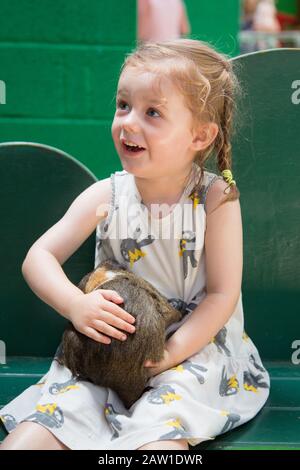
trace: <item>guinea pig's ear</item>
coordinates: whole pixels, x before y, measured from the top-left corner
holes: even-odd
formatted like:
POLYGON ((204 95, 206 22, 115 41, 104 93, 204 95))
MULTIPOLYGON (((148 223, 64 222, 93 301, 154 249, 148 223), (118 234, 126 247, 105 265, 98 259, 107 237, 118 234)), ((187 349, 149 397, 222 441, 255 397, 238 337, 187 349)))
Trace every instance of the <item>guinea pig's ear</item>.
POLYGON ((85 289, 85 293, 89 293, 100 287, 105 282, 109 280, 109 277, 107 273, 108 271, 106 267, 102 266, 97 268, 91 273, 86 281, 85 289))
POLYGON ((85 294, 86 292, 86 285, 89 279, 91 274, 93 273, 91 272, 90 272, 84 276, 81 280, 78 285, 78 288, 84 292, 85 294))

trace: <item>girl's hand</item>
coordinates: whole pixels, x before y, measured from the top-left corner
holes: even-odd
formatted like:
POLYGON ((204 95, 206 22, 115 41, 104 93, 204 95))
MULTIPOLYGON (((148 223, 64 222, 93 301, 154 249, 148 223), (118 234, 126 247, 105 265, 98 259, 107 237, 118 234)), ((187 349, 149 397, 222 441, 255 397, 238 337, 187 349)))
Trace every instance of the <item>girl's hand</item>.
POLYGON ((173 366, 170 353, 169 352, 165 347, 164 351, 164 355, 163 359, 159 362, 156 363, 149 360, 145 362, 144 366, 150 368, 150 375, 151 377, 157 375, 162 372, 169 369, 173 366))
POLYGON ((69 315, 70 320, 78 331, 94 340, 104 344, 109 344, 111 341, 110 336, 119 340, 126 340, 127 336, 121 330, 132 333, 136 330, 133 325, 135 318, 120 307, 115 303, 122 303, 123 299, 115 291, 106 289, 98 289, 89 293, 76 296, 72 301, 70 306, 69 315))

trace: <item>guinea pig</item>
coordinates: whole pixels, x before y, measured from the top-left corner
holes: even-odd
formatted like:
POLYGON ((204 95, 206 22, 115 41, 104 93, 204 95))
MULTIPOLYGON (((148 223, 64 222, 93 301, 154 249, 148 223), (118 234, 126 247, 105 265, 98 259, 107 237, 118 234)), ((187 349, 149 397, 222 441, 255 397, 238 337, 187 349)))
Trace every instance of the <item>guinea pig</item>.
POLYGON ((99 264, 96 269, 83 277, 78 286, 86 294, 97 289, 107 289, 116 291, 123 299, 123 303, 117 304, 135 318, 135 332, 128 335, 124 342, 111 337, 111 344, 99 343, 76 330, 70 321, 63 334, 60 350, 56 358, 59 363, 69 368, 74 377, 92 382, 97 385, 111 388, 118 394, 124 404, 128 408, 140 397, 150 376, 148 368, 143 365, 148 360, 158 362, 163 359, 166 336, 166 328, 174 322, 178 322, 182 317, 182 313, 171 305, 163 295, 146 280, 127 270, 124 266, 113 260, 107 260, 99 264))

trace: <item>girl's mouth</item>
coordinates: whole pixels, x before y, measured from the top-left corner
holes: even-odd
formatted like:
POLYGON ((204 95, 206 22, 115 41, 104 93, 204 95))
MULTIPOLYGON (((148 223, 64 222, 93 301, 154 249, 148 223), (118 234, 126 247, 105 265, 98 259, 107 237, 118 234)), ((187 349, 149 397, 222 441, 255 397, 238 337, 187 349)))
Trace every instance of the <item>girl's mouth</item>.
POLYGON ((123 142, 122 143, 122 149, 123 149, 125 154, 133 156, 133 155, 137 156, 139 155, 147 149, 140 147, 135 147, 127 145, 123 142))

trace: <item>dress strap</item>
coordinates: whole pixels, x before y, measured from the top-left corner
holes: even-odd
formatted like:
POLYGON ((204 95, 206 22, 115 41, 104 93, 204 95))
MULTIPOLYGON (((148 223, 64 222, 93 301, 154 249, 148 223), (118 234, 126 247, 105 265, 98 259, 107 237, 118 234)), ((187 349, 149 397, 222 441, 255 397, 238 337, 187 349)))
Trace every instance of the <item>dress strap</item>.
POLYGON ((220 179, 223 180, 223 177, 218 175, 210 174, 208 176, 208 181, 205 186, 203 193, 204 209, 206 213, 206 202, 207 194, 210 188, 216 180, 220 179))

